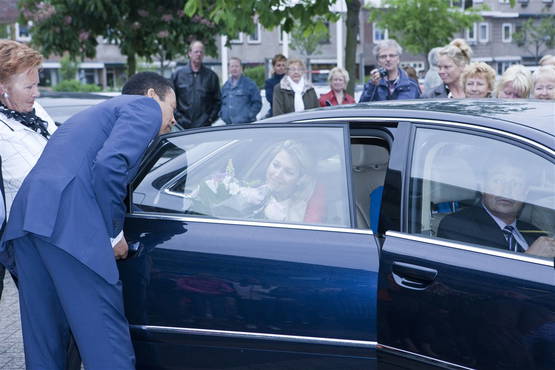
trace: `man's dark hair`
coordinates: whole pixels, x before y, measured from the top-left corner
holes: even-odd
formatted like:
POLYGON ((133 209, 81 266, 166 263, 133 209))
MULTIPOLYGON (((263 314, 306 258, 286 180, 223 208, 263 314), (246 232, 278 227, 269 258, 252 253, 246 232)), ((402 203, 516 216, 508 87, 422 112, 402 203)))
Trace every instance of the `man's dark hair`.
POLYGON ((169 89, 173 89, 173 85, 169 80, 154 72, 140 72, 131 76, 122 89, 122 95, 146 95, 149 89, 153 89, 161 100, 164 100, 169 89))

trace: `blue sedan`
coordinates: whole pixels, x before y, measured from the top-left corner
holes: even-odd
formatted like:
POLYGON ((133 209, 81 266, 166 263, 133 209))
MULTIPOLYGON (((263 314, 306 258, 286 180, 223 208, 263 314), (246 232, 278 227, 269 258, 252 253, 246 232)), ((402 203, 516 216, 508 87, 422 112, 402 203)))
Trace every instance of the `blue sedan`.
POLYGON ((416 368, 555 369, 555 106, 552 102, 533 101, 461 100, 429 101, 420 100, 332 107, 275 117, 249 125, 203 128, 165 135, 152 144, 129 191, 125 234, 133 253, 119 265, 127 311, 139 369, 412 369, 416 368))

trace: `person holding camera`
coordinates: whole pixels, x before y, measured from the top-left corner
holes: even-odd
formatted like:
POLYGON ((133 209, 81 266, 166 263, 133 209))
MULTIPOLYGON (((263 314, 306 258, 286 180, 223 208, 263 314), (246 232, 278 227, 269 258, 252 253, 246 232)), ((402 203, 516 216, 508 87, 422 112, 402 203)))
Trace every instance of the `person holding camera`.
POLYGON ((405 71, 399 67, 402 50, 401 46, 393 39, 382 41, 377 43, 373 50, 373 54, 377 57, 379 68, 372 70, 370 80, 365 84, 363 92, 360 98, 359 102, 412 99, 416 99, 420 97, 420 91, 417 82, 409 78, 405 71))

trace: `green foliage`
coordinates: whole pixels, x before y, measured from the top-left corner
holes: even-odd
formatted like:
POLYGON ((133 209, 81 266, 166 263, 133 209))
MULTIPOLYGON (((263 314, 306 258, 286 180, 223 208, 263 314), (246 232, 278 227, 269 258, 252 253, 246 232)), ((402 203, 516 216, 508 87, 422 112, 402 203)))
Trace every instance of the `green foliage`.
POLYGON ((74 80, 76 76, 78 69, 78 64, 74 61, 67 55, 65 55, 60 61, 60 65, 61 65, 60 69, 61 79, 64 80, 74 80))
POLYGON ((546 15, 539 20, 531 18, 522 23, 520 29, 512 34, 512 38, 514 43, 521 47, 523 47, 535 58, 537 63, 545 49, 550 49, 555 47, 555 15, 546 15))
POLYGON ((8 38, 9 33, 8 30, 8 25, 0 23, 0 39, 4 39, 8 38))
POLYGON ((383 9, 370 8, 370 21, 376 22, 379 27, 389 31, 389 37, 395 39, 412 54, 427 54, 432 48, 445 45, 451 41, 454 34, 471 26, 483 18, 477 13, 485 7, 474 7, 461 11, 460 7, 451 7, 449 1, 441 0, 383 0, 383 9))
POLYGON ((121 0, 117 1, 107 0, 22 0, 17 3, 21 10, 23 21, 32 20, 34 25, 31 29, 32 43, 39 48, 44 55, 62 54, 66 52, 73 58, 80 57, 94 58, 98 41, 102 38, 119 46, 122 53, 128 57, 129 73, 134 73, 136 55, 150 61, 155 58, 164 62, 184 55, 191 41, 197 39, 205 43, 207 53, 214 55, 217 51, 214 35, 219 33, 218 26, 198 15, 188 16, 182 11, 186 0, 166 0, 137 2, 132 0, 121 0))
POLYGON ((53 91, 66 92, 99 92, 102 90, 99 86, 92 84, 83 84, 78 81, 73 79, 74 80, 66 80, 62 81, 53 87, 53 91))
POLYGON ((197 15, 207 18, 222 30, 223 34, 233 37, 240 32, 253 33, 255 25, 255 18, 268 30, 280 25, 284 31, 289 32, 300 25, 306 30, 312 30, 319 26, 311 21, 316 16, 321 16, 330 21, 337 21, 337 15, 330 12, 328 7, 337 0, 299 0, 294 3, 288 0, 185 0, 185 13, 191 17, 197 15))
POLYGON ((260 89, 264 86, 265 76, 265 69, 263 65, 259 65, 259 66, 252 67, 248 67, 244 69, 243 74, 253 80, 260 89))
POLYGON ((291 33, 291 48, 298 51, 306 57, 316 54, 319 54, 319 50, 321 43, 329 37, 329 31, 325 24, 323 19, 314 19, 312 23, 319 24, 314 27, 307 29, 300 27, 295 28, 291 33))

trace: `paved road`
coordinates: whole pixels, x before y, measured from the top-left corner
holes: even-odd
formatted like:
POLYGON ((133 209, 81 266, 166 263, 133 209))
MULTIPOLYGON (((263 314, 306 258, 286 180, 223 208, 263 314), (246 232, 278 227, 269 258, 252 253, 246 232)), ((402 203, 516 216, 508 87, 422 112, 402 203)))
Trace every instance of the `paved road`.
POLYGON ((4 290, 0 302, 0 370, 10 370, 25 369, 24 356, 21 331, 18 296, 16 287, 8 273, 4 280, 4 290))

